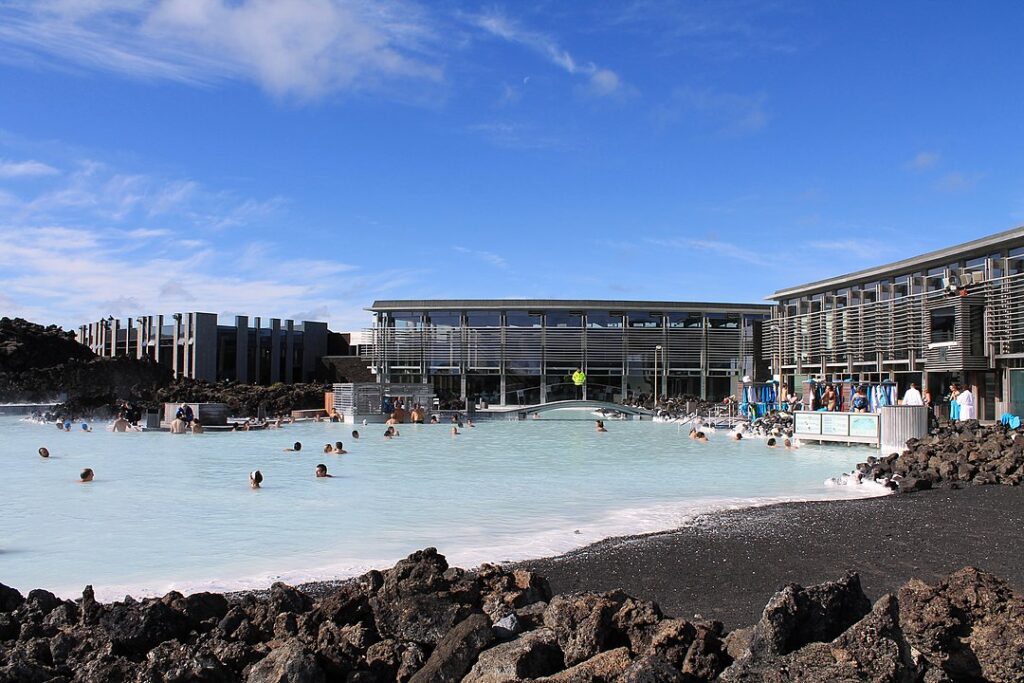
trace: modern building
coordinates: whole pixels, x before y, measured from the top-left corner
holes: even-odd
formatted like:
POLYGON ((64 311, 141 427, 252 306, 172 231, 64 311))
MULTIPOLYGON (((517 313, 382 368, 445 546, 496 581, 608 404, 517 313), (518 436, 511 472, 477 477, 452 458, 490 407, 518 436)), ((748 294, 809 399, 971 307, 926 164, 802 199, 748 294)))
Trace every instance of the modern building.
POLYGON ((138 358, 149 357, 171 368, 176 376, 210 381, 227 380, 253 384, 291 383, 313 381, 319 361, 328 353, 328 329, 326 323, 305 321, 300 323, 274 318, 264 321, 259 317, 237 316, 231 325, 220 324, 216 314, 196 312, 122 319, 110 318, 80 326, 77 339, 101 356, 129 355, 138 358))
POLYGON ((1024 226, 966 243, 892 263, 804 285, 779 290, 770 297, 775 302, 770 325, 765 325, 765 352, 774 369, 794 388, 810 377, 829 380, 850 379, 873 382, 889 380, 899 383, 901 393, 911 381, 924 382, 936 401, 948 392, 949 382, 958 381, 971 387, 979 406, 979 418, 994 419, 1005 411, 1019 413, 1024 409, 1024 226))
POLYGON ((761 363, 761 323, 769 317, 770 305, 646 301, 562 300, 377 300, 369 309, 375 315, 369 359, 380 383, 429 383, 440 398, 468 398, 498 405, 534 404, 578 395, 570 377, 577 367, 585 370, 587 398, 614 401, 639 393, 689 394, 718 399, 733 393, 742 376, 767 373, 767 365, 761 363))

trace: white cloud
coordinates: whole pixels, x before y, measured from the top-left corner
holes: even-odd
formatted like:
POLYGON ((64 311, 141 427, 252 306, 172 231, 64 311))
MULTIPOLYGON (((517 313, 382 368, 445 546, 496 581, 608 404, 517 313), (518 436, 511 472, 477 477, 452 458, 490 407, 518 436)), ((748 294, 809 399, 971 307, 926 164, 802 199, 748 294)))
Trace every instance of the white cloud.
POLYGON ((765 95, 747 95, 717 91, 710 89, 697 89, 682 87, 674 90, 668 102, 656 110, 655 119, 664 124, 674 123, 680 120, 695 118, 721 133, 737 135, 753 133, 760 130, 766 126, 769 118, 765 108, 765 95))
POLYGON ((438 82, 443 72, 429 52, 438 39, 422 11, 405 0, 75 0, 11 0, 0 7, 0 57, 11 60, 40 59, 74 67, 113 72, 148 79, 165 79, 194 84, 209 84, 228 79, 251 81, 278 96, 318 97, 326 93, 374 88, 388 81, 438 82))
POLYGON ((44 163, 35 160, 19 161, 11 161, 0 158, 0 178, 8 179, 43 176, 53 175, 59 173, 57 169, 44 163))
POLYGON ((975 173, 967 173, 959 171, 951 171, 938 180, 937 187, 940 191, 951 194, 955 194, 967 192, 973 189, 981 179, 981 174, 975 173))
POLYGON ((500 269, 505 270, 509 269, 509 265, 505 259, 499 255, 492 252, 481 250, 475 250, 460 246, 456 246, 452 248, 457 252, 465 254, 471 257, 500 269))
POLYGON ((911 159, 904 164, 904 168, 914 171, 921 171, 929 169, 933 167, 938 163, 940 156, 938 152, 922 151, 917 154, 911 159))
MULTIPOLYGON (((362 306, 384 292, 418 285, 419 271, 392 269, 369 276, 352 264, 304 254, 296 241, 255 241, 250 236, 251 221, 272 218, 262 207, 283 202, 238 198, 227 192, 214 192, 191 180, 168 180, 137 173, 126 174, 96 161, 71 164, 77 171, 45 179, 35 195, 0 209, 0 289, 5 295, 4 313, 72 328, 81 323, 110 315, 123 316, 198 310, 281 317, 314 311, 336 329, 364 328, 370 321, 362 306), (226 223, 247 228, 227 235, 219 232, 226 223)), ((274 234, 288 234, 275 224, 274 234)))
POLYGON ((570 74, 585 77, 588 83, 588 92, 598 96, 607 96, 619 93, 622 89, 622 81, 615 72, 606 68, 602 68, 591 62, 580 63, 552 37, 525 29, 502 14, 493 11, 471 18, 474 24, 491 34, 504 40, 524 46, 545 58, 552 64, 570 74))
POLYGON ((877 261, 884 258, 894 250, 890 245, 869 239, 839 239, 835 240, 818 240, 808 242, 806 246, 820 251, 829 252, 838 257, 854 256, 861 259, 877 261))
POLYGON ((670 239, 648 238, 645 242, 658 246, 679 249, 683 249, 693 252, 709 252, 730 259, 754 265, 764 266, 770 265, 771 260, 759 252, 743 248, 733 243, 710 239, 674 238, 670 239))

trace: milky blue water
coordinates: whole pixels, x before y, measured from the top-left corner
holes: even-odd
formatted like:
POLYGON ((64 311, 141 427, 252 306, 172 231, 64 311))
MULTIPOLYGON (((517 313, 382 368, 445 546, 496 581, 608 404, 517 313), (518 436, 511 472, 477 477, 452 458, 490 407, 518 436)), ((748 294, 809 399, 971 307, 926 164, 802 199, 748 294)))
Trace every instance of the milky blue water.
POLYGON ((768 448, 760 441, 731 442, 721 432, 707 445, 691 441, 673 425, 644 422, 608 422, 609 433, 597 433, 592 422, 547 420, 483 423, 453 438, 447 425, 403 425, 399 439, 383 440, 383 425, 357 426, 363 438, 352 440, 352 424, 298 423, 278 430, 190 435, 96 431, 63 433, 56 429, 0 416, 0 582, 25 590, 41 587, 72 597, 90 582, 101 598, 157 594, 171 590, 230 589, 265 586, 272 580, 298 581, 351 576, 373 567, 384 567, 420 547, 435 546, 457 565, 554 555, 610 536, 674 528, 703 511, 778 501, 875 496, 881 490, 873 486, 828 486, 824 481, 876 452, 861 448, 807 446, 795 451, 768 448), (248 471, 259 468, 266 478, 262 490, 249 489, 248 471), (348 455, 323 455, 323 444, 343 440, 348 455), (85 485, 77 481, 82 467, 92 467, 96 480, 85 485), (316 479, 316 464, 325 463, 335 478, 316 479), (300 453, 282 451, 296 440, 304 444, 300 453), (40 445, 50 449, 49 460, 36 455, 40 445))

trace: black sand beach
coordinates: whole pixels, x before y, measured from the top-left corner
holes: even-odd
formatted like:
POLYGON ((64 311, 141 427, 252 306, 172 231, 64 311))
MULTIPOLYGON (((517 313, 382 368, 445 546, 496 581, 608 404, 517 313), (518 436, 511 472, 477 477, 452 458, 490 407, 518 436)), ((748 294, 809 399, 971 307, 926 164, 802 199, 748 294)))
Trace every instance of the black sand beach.
POLYGON ((859 571, 865 592, 873 601, 912 578, 932 581, 968 564, 989 571, 1008 581, 1017 590, 1024 590, 1024 487, 977 486, 958 490, 940 490, 859 500, 783 504, 726 512, 699 518, 692 526, 660 534, 607 540, 563 556, 519 563, 549 579, 553 592, 621 589, 640 598, 656 601, 668 615, 683 617, 701 616, 723 621, 728 629, 754 624, 771 595, 789 581, 809 585, 838 578, 848 569, 859 571))

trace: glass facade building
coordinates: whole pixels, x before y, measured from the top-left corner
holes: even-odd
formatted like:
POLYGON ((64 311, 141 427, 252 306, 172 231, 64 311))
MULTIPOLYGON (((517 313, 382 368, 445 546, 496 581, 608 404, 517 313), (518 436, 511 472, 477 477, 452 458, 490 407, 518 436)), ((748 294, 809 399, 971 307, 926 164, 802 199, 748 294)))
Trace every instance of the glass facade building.
POLYGON ((993 419, 1005 411, 1023 414, 1024 398, 1024 228, 1019 228, 901 261, 817 282, 777 291, 771 298, 775 301, 771 323, 765 326, 764 350, 776 374, 780 374, 791 387, 799 387, 808 376, 826 380, 895 381, 901 394, 912 381, 929 388, 936 402, 947 393, 950 381, 969 385, 978 403, 980 419, 993 419))
POLYGON ((657 377, 658 394, 690 394, 719 400, 734 392, 738 379, 768 368, 761 361, 761 323, 769 317, 770 306, 760 305, 664 302, 558 300, 399 300, 374 302, 371 363, 380 382, 420 382, 432 384, 438 397, 477 400, 496 405, 528 405, 578 396, 570 375, 579 367, 587 374, 587 398, 614 401, 639 393, 651 394, 657 377))
POLYGON ((236 315, 231 325, 219 324, 217 314, 190 312, 122 319, 112 317, 80 326, 76 338, 100 356, 128 355, 138 358, 148 357, 168 367, 175 376, 210 381, 230 380, 242 383, 263 384, 305 382, 313 381, 318 361, 327 353, 328 333, 327 323, 306 321, 297 324, 291 320, 251 318, 236 315))

